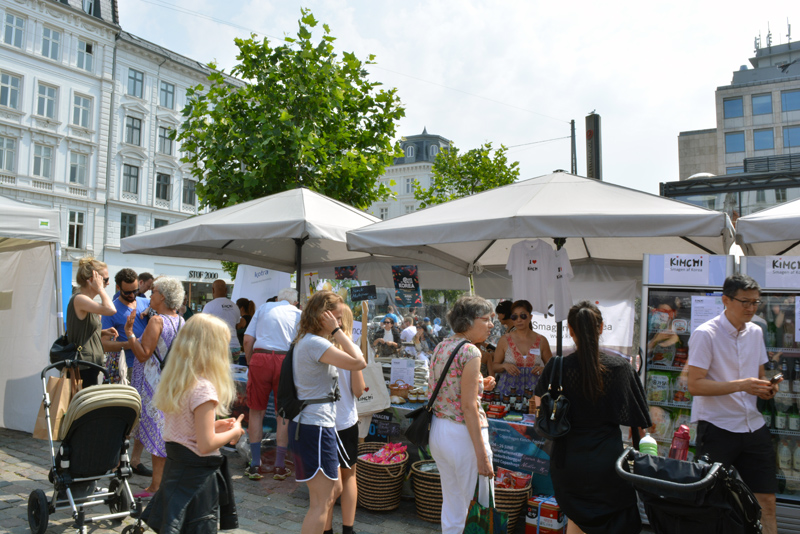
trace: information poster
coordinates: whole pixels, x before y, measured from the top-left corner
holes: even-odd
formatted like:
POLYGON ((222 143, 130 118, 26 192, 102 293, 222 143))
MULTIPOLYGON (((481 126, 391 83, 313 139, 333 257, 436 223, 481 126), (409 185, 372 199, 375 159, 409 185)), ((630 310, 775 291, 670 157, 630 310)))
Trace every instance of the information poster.
POLYGON ((709 283, 710 261, 710 255, 674 254, 674 255, 664 255, 664 278, 663 283, 684 286, 707 286, 709 283))
POLYGON ((691 307, 691 332, 704 323, 716 317, 722 313, 724 309, 721 296, 703 296, 693 295, 691 307))
POLYGON ((390 377, 391 383, 395 383, 400 380, 406 384, 414 386, 415 364, 415 360, 408 358, 396 358, 391 360, 391 373, 390 377))
POLYGON ((552 494, 552 484, 549 478, 549 469, 550 455, 544 450, 545 440, 536 434, 533 426, 489 419, 489 436, 490 444, 493 454, 493 463, 497 466, 515 471, 533 474, 532 485, 534 494, 552 494))
POLYGON ((765 259, 765 279, 766 287, 771 288, 793 288, 800 287, 800 257, 796 256, 767 256, 765 259))
POLYGON ((392 274, 395 287, 395 305, 402 308, 407 307, 414 307, 422 305, 421 292, 419 282, 417 265, 397 265, 392 267, 392 274))
POLYGON ((335 277, 336 280, 357 280, 358 278, 357 266, 344 266, 340 267, 334 267, 335 277))

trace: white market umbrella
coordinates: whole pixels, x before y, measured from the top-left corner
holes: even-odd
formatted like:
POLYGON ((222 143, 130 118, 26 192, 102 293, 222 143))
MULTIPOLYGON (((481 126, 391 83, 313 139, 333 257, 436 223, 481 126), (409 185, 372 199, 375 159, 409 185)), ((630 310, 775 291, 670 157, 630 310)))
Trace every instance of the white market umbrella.
POLYGON ((644 253, 653 254, 690 253, 726 254, 733 240, 733 227, 726 214, 628 188, 562 172, 519 182, 350 231, 346 234, 350 250, 387 255, 399 255, 440 266, 460 274, 469 275, 478 267, 505 267, 511 247, 520 240, 539 238, 553 243, 552 238, 566 238, 565 246, 572 262, 586 259, 620 261, 641 261, 644 253))
POLYGON ((736 241, 748 256, 765 256, 800 255, 800 200, 794 200, 739 218, 736 224, 736 241))

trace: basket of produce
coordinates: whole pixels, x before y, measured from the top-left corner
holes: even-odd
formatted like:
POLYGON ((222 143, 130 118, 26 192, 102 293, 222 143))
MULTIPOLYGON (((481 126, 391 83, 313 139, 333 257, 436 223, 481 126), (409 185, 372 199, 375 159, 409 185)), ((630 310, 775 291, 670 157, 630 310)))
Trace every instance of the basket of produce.
POLYGON ((495 486, 495 506, 497 510, 508 513, 508 532, 514 532, 514 529, 520 516, 526 508, 531 491, 531 475, 522 473, 514 472, 501 467, 496 469, 495 486))
POLYGON ((390 391, 390 396, 397 396, 407 400, 409 396, 409 391, 413 387, 401 380, 397 380, 397 381, 389 385, 390 391))
POLYGON ((358 504, 369 511, 388 511, 398 509, 408 458, 405 445, 394 443, 369 442, 359 444, 356 474, 358 493, 358 504))
POLYGON ((411 484, 414 496, 417 515, 420 519, 439 524, 441 520, 442 498, 441 479, 435 463, 433 460, 416 461, 411 468, 411 484))

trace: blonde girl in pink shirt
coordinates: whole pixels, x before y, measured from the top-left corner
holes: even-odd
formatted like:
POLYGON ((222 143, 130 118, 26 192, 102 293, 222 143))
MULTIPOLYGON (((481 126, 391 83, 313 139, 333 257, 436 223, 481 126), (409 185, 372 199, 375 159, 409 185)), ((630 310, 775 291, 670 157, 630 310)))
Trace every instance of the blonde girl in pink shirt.
POLYGON ((236 519, 231 485, 217 485, 217 472, 230 481, 225 457, 220 454, 219 448, 228 443, 235 444, 244 433, 241 425, 242 415, 237 418, 215 419, 229 413, 228 409, 235 397, 235 389, 230 370, 229 359, 230 330, 227 324, 210 314, 195 314, 181 329, 172 345, 154 400, 155 405, 165 414, 164 435, 167 454, 162 485, 143 514, 142 519, 157 532, 168 525, 171 529, 178 522, 191 531, 217 532, 217 514, 209 514, 210 510, 219 510, 219 518, 224 528, 236 519))

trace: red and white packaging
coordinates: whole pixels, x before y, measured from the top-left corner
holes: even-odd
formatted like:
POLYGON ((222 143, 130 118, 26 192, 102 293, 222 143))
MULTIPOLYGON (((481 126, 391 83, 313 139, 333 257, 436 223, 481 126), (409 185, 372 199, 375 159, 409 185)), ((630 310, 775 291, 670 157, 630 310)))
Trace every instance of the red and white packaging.
POLYGON ((553 497, 543 496, 535 496, 529 499, 528 504, 526 523, 526 534, 566 534, 567 518, 558 505, 556 501, 553 497))

